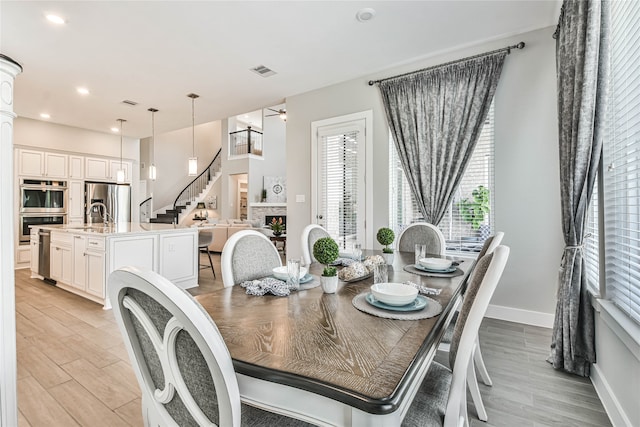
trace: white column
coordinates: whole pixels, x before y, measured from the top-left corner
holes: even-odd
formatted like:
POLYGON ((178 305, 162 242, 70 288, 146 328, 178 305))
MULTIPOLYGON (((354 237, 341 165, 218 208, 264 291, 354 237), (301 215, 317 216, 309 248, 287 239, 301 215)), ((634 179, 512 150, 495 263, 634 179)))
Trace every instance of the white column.
POLYGON ((6 427, 17 426, 16 349, 14 252, 15 242, 14 192, 13 141, 13 121, 16 116, 13 110, 13 94, 15 77, 22 71, 22 67, 16 62, 10 58, 0 54, 0 184, 0 251, 0 426, 6 427))

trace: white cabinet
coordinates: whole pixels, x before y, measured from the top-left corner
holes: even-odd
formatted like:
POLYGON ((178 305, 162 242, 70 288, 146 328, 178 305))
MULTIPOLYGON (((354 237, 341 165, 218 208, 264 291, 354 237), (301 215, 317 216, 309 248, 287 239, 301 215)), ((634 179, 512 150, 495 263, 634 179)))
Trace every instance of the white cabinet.
POLYGON ((68 155, 64 154, 20 149, 18 152, 18 174, 21 176, 27 176, 53 178, 67 178, 67 171, 68 155))
POLYGON ((93 158, 87 157, 85 160, 85 178, 88 180, 110 180, 110 167, 108 159, 93 158))
POLYGON ((122 165, 119 160, 110 160, 111 175, 111 179, 115 181, 117 177, 117 170, 124 169, 125 175, 124 182, 129 183, 131 182, 131 162, 122 161, 122 165))
POLYGON ((64 154, 52 153, 45 153, 45 168, 44 173, 45 177, 50 178, 68 178, 67 169, 68 155, 64 154))
POLYGON ((177 232, 173 233, 160 234, 158 273, 174 283, 185 283, 198 278, 198 264, 199 256, 197 252, 198 240, 198 235, 193 233, 181 233, 177 232))
POLYGON ((121 166, 120 160, 112 160, 87 157, 85 163, 85 176, 87 180, 110 181, 115 183, 117 176, 117 171, 122 168, 125 172, 125 182, 130 183, 131 181, 131 175, 132 163, 129 161, 123 161, 121 166))
POLYGON ((68 224, 73 225, 84 224, 84 204, 85 200, 84 191, 84 181, 71 180, 68 185, 68 197, 69 201, 68 210, 68 224))
POLYGON ((84 167, 85 159, 83 156, 71 155, 69 157, 69 179, 84 179, 84 167))
POLYGON ((72 282, 68 284, 81 291, 86 292, 100 298, 104 298, 105 279, 104 274, 104 238, 100 238, 81 235, 73 235, 73 278, 72 282))
POLYGON ((18 175, 34 176, 41 177, 44 173, 44 152, 27 150, 18 150, 18 175))
POLYGON ((73 277, 73 255, 72 236, 62 232, 57 232, 51 231, 50 258, 50 274, 52 279, 67 284, 71 284, 73 277))
POLYGON ((105 298, 105 257, 104 252, 87 250, 85 262, 86 272, 86 292, 87 292, 100 298, 105 298))

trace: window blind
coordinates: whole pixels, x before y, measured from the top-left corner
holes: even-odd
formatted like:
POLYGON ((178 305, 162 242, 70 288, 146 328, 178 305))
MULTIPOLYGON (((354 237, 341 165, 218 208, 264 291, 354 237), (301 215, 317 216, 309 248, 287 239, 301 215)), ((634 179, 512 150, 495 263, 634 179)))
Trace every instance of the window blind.
MULTIPOLYGON (((486 237, 494 233, 493 218, 494 192, 494 109, 492 105, 471 158, 453 200, 439 226, 447 242, 447 252, 479 252, 486 237), (480 204, 486 204, 489 210, 482 219, 476 215, 469 215, 471 209, 478 208, 480 204), (488 192, 483 192, 480 187, 484 188, 488 192)), ((392 137, 390 136, 389 156, 390 160, 390 204, 389 208, 390 226, 397 234, 409 224, 423 219, 416 205, 397 153, 392 137)))
POLYGON ((599 265, 599 237, 600 237, 598 220, 599 220, 598 192, 599 190, 597 181, 596 181, 591 202, 587 216, 587 221, 585 229, 585 237, 583 241, 584 248, 583 252, 584 256, 584 261, 586 269, 588 286, 599 295, 599 274, 600 270, 599 265))
POLYGON ((320 211, 324 218, 325 229, 334 237, 341 248, 349 248, 352 243, 358 241, 358 220, 364 221, 364 218, 358 218, 358 130, 343 131, 320 136, 321 151, 320 160, 321 173, 319 178, 321 183, 320 211))
POLYGON ((640 82, 638 78, 640 71, 640 2, 621 2, 611 2, 611 72, 609 94, 609 112, 606 135, 603 150, 604 157, 605 259, 606 296, 637 322, 640 323, 640 82))

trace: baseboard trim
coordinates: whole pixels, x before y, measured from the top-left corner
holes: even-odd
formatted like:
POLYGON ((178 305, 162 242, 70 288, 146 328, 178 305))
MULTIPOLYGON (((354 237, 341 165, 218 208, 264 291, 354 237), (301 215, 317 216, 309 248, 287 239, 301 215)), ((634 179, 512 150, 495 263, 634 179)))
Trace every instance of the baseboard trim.
POLYGON ((616 397, 602 372, 597 364, 593 364, 591 368, 591 373, 590 378, 593 385, 613 426, 616 427, 632 427, 631 422, 624 411, 616 397))
POLYGON ((489 305, 485 314, 485 317, 530 325, 535 326, 549 328, 553 327, 554 318, 553 314, 546 313, 495 305, 489 305))

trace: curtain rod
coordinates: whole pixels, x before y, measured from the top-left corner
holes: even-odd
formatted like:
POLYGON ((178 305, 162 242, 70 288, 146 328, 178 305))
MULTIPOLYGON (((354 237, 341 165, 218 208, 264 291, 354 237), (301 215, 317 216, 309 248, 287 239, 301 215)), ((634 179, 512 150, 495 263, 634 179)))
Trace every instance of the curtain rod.
POLYGON ((485 56, 504 51, 507 51, 507 55, 511 53, 511 49, 522 49, 526 46, 524 42, 517 43, 518 44, 499 49, 484 53, 452 61, 442 64, 421 69, 390 77, 377 80, 371 80, 367 83, 371 86, 387 80, 393 79, 410 75, 426 71, 440 67, 450 65, 469 60, 485 56))

